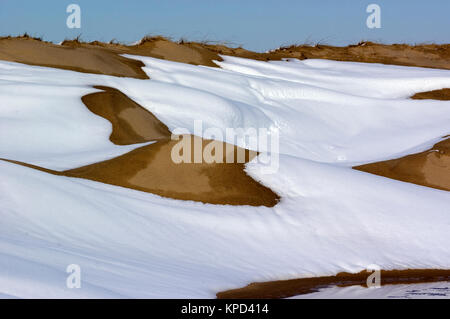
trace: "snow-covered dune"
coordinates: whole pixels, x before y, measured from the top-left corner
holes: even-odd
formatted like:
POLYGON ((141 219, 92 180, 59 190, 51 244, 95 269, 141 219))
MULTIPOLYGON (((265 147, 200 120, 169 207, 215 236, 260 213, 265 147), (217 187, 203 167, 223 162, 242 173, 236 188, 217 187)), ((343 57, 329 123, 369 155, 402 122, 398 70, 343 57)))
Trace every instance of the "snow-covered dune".
POLYGON ((194 120, 202 120, 204 127, 217 127, 222 130, 233 127, 278 129, 280 138, 280 169, 274 174, 263 174, 264 165, 255 161, 247 164, 247 173, 281 195, 281 202, 274 207, 224 206, 169 199, 146 193, 91 181, 53 175, 0 160, 0 296, 24 297, 214 297, 218 291, 245 286, 249 282, 329 275, 342 271, 357 272, 374 263, 385 269, 428 268, 450 268, 450 193, 355 171, 349 166, 423 150, 450 132, 450 102, 408 100, 408 96, 421 91, 450 87, 450 71, 318 60, 265 62, 225 57, 220 69, 196 66, 143 57, 133 57, 143 60, 150 81, 80 73, 0 61, 0 157, 58 169, 72 168, 123 154, 139 145, 117 146, 108 140, 112 125, 88 111, 79 98, 93 91, 93 84, 115 87, 152 112, 172 130, 179 126, 194 131, 194 120), (81 265, 82 289, 68 289, 66 267, 71 264, 81 265))

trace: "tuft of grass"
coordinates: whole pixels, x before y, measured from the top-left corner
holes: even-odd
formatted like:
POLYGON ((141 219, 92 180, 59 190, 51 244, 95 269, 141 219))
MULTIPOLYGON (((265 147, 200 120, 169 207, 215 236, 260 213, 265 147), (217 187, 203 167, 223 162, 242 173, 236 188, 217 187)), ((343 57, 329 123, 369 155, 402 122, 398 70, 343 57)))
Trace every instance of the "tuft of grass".
POLYGON ((82 41, 81 34, 81 33, 78 35, 73 39, 69 39, 65 38, 61 43, 61 45, 70 45, 86 43, 87 42, 82 41))
POLYGON ((138 45, 141 45, 145 43, 149 43, 154 42, 159 40, 172 41, 171 38, 160 35, 146 35, 140 40, 138 45))
POLYGON ((114 38, 110 40, 109 43, 111 45, 123 45, 123 43, 114 38))
POLYGON ((27 39, 31 39, 39 41, 43 41, 42 37, 33 36, 29 34, 26 32, 23 33, 23 34, 16 37, 16 38, 27 39))

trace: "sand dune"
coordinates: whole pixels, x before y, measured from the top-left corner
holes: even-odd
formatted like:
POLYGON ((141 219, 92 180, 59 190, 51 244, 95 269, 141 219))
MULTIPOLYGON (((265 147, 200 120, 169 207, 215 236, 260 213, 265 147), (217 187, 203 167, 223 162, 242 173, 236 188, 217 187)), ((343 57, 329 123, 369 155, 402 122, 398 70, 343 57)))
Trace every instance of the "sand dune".
POLYGON ((117 51, 97 46, 95 48, 87 46, 61 45, 57 45, 30 38, 4 38, 0 40, 0 60, 3 60, 28 64, 65 69, 80 72, 118 76, 131 77, 142 79, 148 79, 148 76, 142 70, 143 63, 139 61, 126 58, 119 55, 117 51))
MULTIPOLYGON (((363 165, 354 167, 355 169, 390 178, 403 181, 444 190, 450 191, 450 137, 436 144, 429 150, 395 159, 373 163, 363 165)), ((450 89, 444 89, 418 93, 411 98, 418 99, 450 100, 450 89)))
MULTIPOLYGON (((280 198, 273 191, 255 181, 244 172, 244 163, 219 163, 215 164, 199 163, 185 163, 175 164, 171 159, 171 150, 178 141, 162 140, 151 145, 140 148, 119 157, 110 160, 63 172, 62 175, 89 179, 109 184, 131 188, 152 193, 166 197, 184 200, 192 200, 215 204, 266 206, 274 206, 280 198)), ((220 146, 226 146, 221 142, 202 140, 203 150, 208 143, 216 143, 220 146)), ((183 138, 200 139, 200 138, 188 135, 183 138)), ((239 148, 234 146, 236 153, 239 148)))
POLYGON ((199 137, 188 135, 181 138, 191 139, 191 163, 175 163, 171 157, 172 148, 177 144, 179 140, 172 140, 169 129, 151 113, 117 90, 109 87, 97 86, 104 91, 83 96, 82 100, 92 112, 107 119, 112 123, 113 129, 110 139, 114 143, 123 145, 154 141, 155 143, 136 149, 119 157, 74 169, 59 172, 16 161, 9 161, 56 175, 88 179, 100 182, 134 189, 176 199, 199 201, 205 203, 231 205, 274 206, 279 200, 279 196, 268 188, 260 184, 245 173, 244 164, 237 161, 239 152, 245 153, 245 164, 257 155, 254 151, 245 150, 233 145, 217 141, 204 140, 199 137), (222 148, 223 152, 223 163, 194 163, 194 147, 197 142, 201 145, 202 154, 206 147, 211 146, 222 148), (226 163, 227 151, 233 151, 234 163, 226 163))

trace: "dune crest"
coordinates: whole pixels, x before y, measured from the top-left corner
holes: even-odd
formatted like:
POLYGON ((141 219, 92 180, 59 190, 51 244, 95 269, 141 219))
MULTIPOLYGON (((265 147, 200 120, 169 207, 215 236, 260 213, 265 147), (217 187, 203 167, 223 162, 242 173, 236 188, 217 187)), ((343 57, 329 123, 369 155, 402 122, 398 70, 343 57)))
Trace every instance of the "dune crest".
POLYGON ((57 68, 86 73, 102 74, 115 76, 130 77, 141 79, 149 79, 146 74, 141 68, 145 65, 140 61, 123 57, 113 50, 100 47, 59 45, 30 38, 2 38, 0 41, 0 60, 22 63, 32 65, 57 68))
POLYGON ((368 42, 363 42, 353 45, 342 47, 323 45, 294 45, 282 47, 268 52, 255 52, 239 47, 234 48, 223 44, 215 44, 181 41, 175 42, 161 36, 145 37, 137 44, 127 45, 116 43, 106 43, 98 41, 83 42, 78 39, 64 41, 58 45, 25 35, 18 37, 0 37, 0 60, 10 61, 34 65, 58 68, 82 72, 143 79, 149 79, 142 69, 143 62, 120 56, 125 54, 146 56, 178 62, 213 67, 219 67, 213 61, 222 61, 221 55, 226 55, 264 61, 279 60, 287 58, 306 59, 323 59, 371 63, 376 63, 446 69, 450 69, 450 45, 417 45, 397 44, 387 45, 368 42))

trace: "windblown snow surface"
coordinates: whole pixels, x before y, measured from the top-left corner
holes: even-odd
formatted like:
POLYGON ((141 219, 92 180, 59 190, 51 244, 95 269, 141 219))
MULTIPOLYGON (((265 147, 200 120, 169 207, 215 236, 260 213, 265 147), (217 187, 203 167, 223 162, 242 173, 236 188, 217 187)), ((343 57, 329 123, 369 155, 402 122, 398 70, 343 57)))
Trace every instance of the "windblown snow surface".
POLYGON ((89 297, 213 298, 218 291, 241 287, 251 282, 333 275, 341 271, 358 272, 375 263, 383 269, 450 268, 450 193, 380 177, 350 169, 352 165, 393 158, 427 149, 450 132, 450 102, 407 99, 416 92, 450 87, 450 71, 417 68, 319 60, 264 62, 228 57, 215 68, 196 66, 145 57, 131 57, 143 61, 150 81, 80 73, 0 61, 0 157, 25 162, 59 170, 77 167, 120 155, 141 145, 115 146, 108 140, 112 128, 108 121, 91 113, 81 102, 81 96, 96 91, 92 85, 102 85, 117 88, 153 113, 172 130, 179 127, 194 131, 194 120, 203 120, 203 128, 266 128, 279 131, 279 170, 271 174, 263 174, 264 164, 254 160, 245 167, 249 174, 281 195, 281 202, 274 207, 224 206, 169 199, 138 191, 80 179, 56 176, 0 160, 0 297, 80 298, 89 297), (81 268, 81 289, 66 288, 66 266, 77 263, 81 268))

